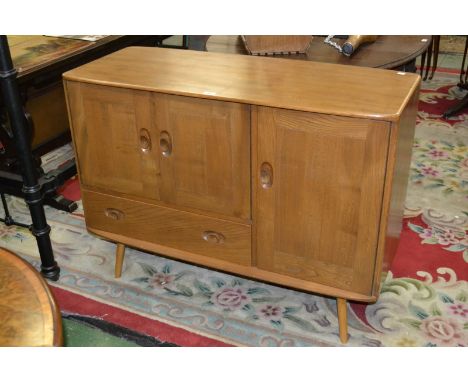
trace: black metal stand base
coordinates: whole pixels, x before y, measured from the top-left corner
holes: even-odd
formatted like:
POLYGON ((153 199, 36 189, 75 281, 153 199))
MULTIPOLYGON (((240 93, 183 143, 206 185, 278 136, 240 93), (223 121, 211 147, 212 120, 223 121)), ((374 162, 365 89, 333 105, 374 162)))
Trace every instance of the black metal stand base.
POLYGON ((458 103, 454 106, 446 110, 444 114, 443 113, 443 117, 447 119, 456 114, 463 109, 467 107, 468 107, 468 95, 467 95, 458 103))
POLYGON ((17 222, 10 216, 5 216, 5 218, 0 218, 0 222, 3 222, 6 226, 10 226, 13 225, 22 227, 27 228, 29 228, 29 225, 23 223, 17 222))
POLYGON ((52 281, 58 281, 60 277, 60 269, 55 261, 53 266, 47 267, 41 265, 41 274, 46 278, 52 281))
MULTIPOLYGON (((460 89, 468 90, 468 84, 467 80, 468 70, 468 66, 465 70, 465 63, 467 58, 468 46, 468 36, 466 36, 465 46, 463 56, 460 72, 460 81, 457 85, 460 89), (463 74, 465 76, 463 79, 463 74)), ((443 115, 446 119, 456 114, 468 106, 468 94, 466 94, 463 99, 453 106, 447 110, 443 115)))
MULTIPOLYGON (((53 280, 57 280, 59 276, 60 270, 54 258, 50 237, 50 227, 47 222, 43 206, 43 200, 47 190, 43 189, 38 181, 38 177, 34 163, 34 158, 31 149, 31 145, 27 133, 28 122, 23 107, 17 81, 17 72, 13 65, 7 39, 3 34, 0 38, 0 86, 2 95, 10 122, 12 135, 21 165, 21 173, 22 191, 25 201, 29 208, 32 221, 30 230, 36 239, 41 261, 41 271, 44 277, 53 280)), ((5 181, 4 183, 3 178, 1 184, 2 192, 9 192, 3 190, 5 181)))
MULTIPOLYGON (((461 111, 463 109, 467 107, 468 107, 468 94, 466 94, 463 99, 462 99, 456 104, 450 108, 446 110, 444 114, 443 113, 443 117, 447 119, 461 111)), ((460 89, 468 90, 468 83, 464 83, 462 82, 457 85, 460 89)), ((467 39, 467 44, 468 42, 468 37, 467 39)))
MULTIPOLYGON (((38 180, 43 196, 43 204, 67 212, 74 212, 77 208, 77 203, 65 198, 57 193, 57 188, 64 184, 64 182, 76 174, 76 166, 75 161, 70 161, 60 168, 43 175, 38 180)), ((23 179, 21 175, 5 171, 0 171, 0 192, 24 198, 23 187, 23 179)))
POLYGON ((47 205, 52 207, 56 209, 71 213, 72 212, 76 210, 78 206, 75 202, 57 194, 57 195, 52 196, 48 196, 44 198, 44 205, 47 205))
MULTIPOLYGON (((10 214, 7 202, 4 193, 0 194, 5 216, 5 218, 0 218, 1 223, 2 221, 7 226, 15 225, 22 227, 27 228, 34 234, 33 226, 15 221, 10 214)), ((60 274, 60 269, 54 259, 52 266, 47 266, 41 265, 41 273, 44 277, 53 281, 58 281, 60 274)), ((48 230, 46 227, 46 231, 48 230)))
POLYGON ((30 228, 30 225, 18 222, 16 222, 10 214, 4 193, 0 194, 5 216, 4 219, 0 217, 0 221, 4 223, 7 226, 15 225, 18 226, 25 228, 30 228))

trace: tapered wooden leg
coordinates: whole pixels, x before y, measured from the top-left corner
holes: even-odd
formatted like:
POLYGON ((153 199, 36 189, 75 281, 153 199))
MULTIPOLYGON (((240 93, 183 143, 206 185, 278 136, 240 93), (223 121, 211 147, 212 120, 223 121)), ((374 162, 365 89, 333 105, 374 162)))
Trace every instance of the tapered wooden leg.
POLYGON ((347 313, 347 308, 346 299, 341 298, 337 298, 337 307, 338 315, 339 327, 339 331, 340 339, 342 343, 347 343, 348 339, 348 334, 347 313))
POLYGON ((124 258, 125 250, 125 245, 123 244, 117 243, 116 253, 115 272, 115 278, 120 278, 121 276, 124 258))

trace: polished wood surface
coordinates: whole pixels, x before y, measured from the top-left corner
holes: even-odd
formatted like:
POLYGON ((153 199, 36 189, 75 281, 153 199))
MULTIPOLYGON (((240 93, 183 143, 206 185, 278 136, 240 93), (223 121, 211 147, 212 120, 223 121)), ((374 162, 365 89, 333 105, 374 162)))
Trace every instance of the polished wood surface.
MULTIPOLYGON (((86 41, 77 39, 61 38, 53 36, 35 35, 9 35, 7 38, 14 65, 20 76, 25 75, 29 72, 32 72, 51 64, 58 60, 84 50, 88 49, 96 44, 95 42, 86 41)), ((118 36, 112 36, 102 40, 97 44, 101 44, 104 42, 108 42, 118 36)))
POLYGON ((115 278, 120 278, 122 273, 123 264, 125 252, 125 247, 122 243, 117 243, 116 250, 115 272, 115 278))
POLYGON ((257 118, 257 154, 253 169, 258 175, 255 181, 256 193, 256 213, 257 267, 264 269, 364 294, 372 294, 374 262, 370 261, 375 255, 377 243, 389 134, 389 124, 381 121, 364 120, 260 107, 257 118), (271 169, 271 179, 266 181, 261 177, 265 165, 271 169))
POLYGON ((62 342, 62 326, 60 312, 50 291, 45 281, 33 267, 21 258, 7 250, 0 248, 0 346, 60 346, 62 342))
MULTIPOLYGON (((409 63, 427 50, 431 41, 431 36, 391 36, 380 35, 374 43, 368 44, 364 44, 350 57, 345 56, 329 45, 324 44, 325 36, 314 36, 309 48, 305 54, 292 54, 284 57, 293 60, 303 60, 344 65, 348 65, 386 69, 395 69, 409 63)), ((208 38, 206 42, 206 50, 209 52, 230 53, 247 55, 248 53, 240 36, 228 35, 213 35, 208 38)), ((334 39, 339 45, 343 44, 345 40, 334 39)), ((280 58, 279 54, 271 57, 280 58)))
POLYGON ((236 55, 158 48, 129 47, 63 74, 66 80, 75 81, 203 98, 321 113, 374 119, 397 120, 408 101, 408 97, 417 87, 420 80, 419 75, 351 66, 339 66, 321 63, 263 57, 236 55), (132 70, 122 70, 122 68, 132 68, 132 70))
POLYGON ((380 282, 384 280, 395 256, 397 249, 403 222, 404 203, 406 198, 406 193, 408 182, 415 129, 415 122, 419 98, 419 92, 415 92, 413 95, 398 124, 393 124, 390 135, 387 174, 383 196, 383 209, 377 254, 374 279, 375 279, 373 295, 378 295, 380 282))
MULTIPOLYGON (((32 35, 9 35, 7 37, 14 66, 17 71, 17 81, 20 87, 26 111, 30 114, 35 128, 31 131, 33 151, 39 156, 69 141, 69 127, 63 91, 62 72, 130 45, 153 45, 165 36, 149 36, 123 35, 105 36, 96 41, 86 41, 75 38, 69 38, 54 36, 32 35)), ((0 139, 7 148, 3 158, 15 158, 17 154, 12 140, 0 130, 0 139)), ((2 104, 2 100, 0 98, 0 113, 2 104)))
POLYGON ((230 273, 244 276, 250 278, 273 283, 282 286, 294 288, 332 297, 340 297, 348 300, 365 302, 370 303, 376 301, 376 297, 327 286, 319 283, 299 279, 285 275, 281 275, 274 272, 266 271, 252 266, 248 266, 234 263, 228 260, 224 260, 214 257, 210 257, 148 241, 146 237, 144 240, 137 239, 126 234, 116 234, 111 232, 107 229, 104 230, 90 227, 87 227, 89 231, 97 235, 117 243, 122 243, 126 245, 164 256, 177 259, 191 263, 201 265, 230 273))
POLYGON ((152 105, 151 94, 143 91, 128 91, 124 89, 76 83, 66 83, 68 98, 70 121, 73 131, 76 160, 80 175, 80 180, 84 186, 91 186, 104 188, 113 191, 119 191, 156 200, 160 199, 159 189, 160 185, 160 161, 158 155, 153 155, 158 147, 159 138, 153 135, 154 115, 152 105), (146 150, 142 150, 140 133, 143 128, 148 131, 152 146, 146 150))
POLYGON ((245 221, 250 221, 250 108, 243 104, 212 101, 138 91, 129 92, 123 89, 70 82, 66 84, 69 95, 70 113, 75 139, 76 156, 83 185, 164 202, 168 205, 190 208, 238 218, 245 221))
POLYGON ((346 300, 341 298, 337 298, 337 309, 339 324, 339 331, 340 341, 345 344, 348 340, 347 316, 347 304, 346 300))
POLYGON ((235 217, 249 221, 250 217, 250 107, 243 104, 199 99, 161 94, 154 94, 155 132, 155 154, 160 162, 160 200, 180 208, 189 207, 235 217), (166 155, 163 150, 169 143, 170 151, 166 155))
POLYGON ((25 108, 31 114, 34 128, 32 134, 32 147, 35 148, 42 144, 51 140, 64 133, 69 131, 68 119, 63 86, 60 82, 46 87, 36 92, 31 92, 26 103, 25 108))
POLYGON ((65 87, 83 191, 83 203, 87 226, 90 231, 118 243, 116 255, 116 276, 122 271, 124 244, 189 262, 282 285, 338 298, 338 311, 341 341, 347 341, 346 300, 375 302, 379 290, 381 272, 390 235, 387 226, 390 213, 395 219, 391 230, 401 227, 403 179, 407 175, 415 117, 414 111, 420 79, 417 75, 391 71, 270 58, 175 50, 130 48, 106 57, 65 74, 65 87))
POLYGON ((83 192, 83 204, 86 211, 86 223, 88 228, 106 231, 139 239, 182 250, 207 257, 211 257, 243 265, 251 265, 251 229, 250 225, 236 223, 225 220, 215 219, 204 216, 116 197, 85 190, 83 192), (221 240, 216 238, 221 236, 221 240))
POLYGON ((7 35, 11 54, 15 68, 18 72, 18 79, 21 84, 27 81, 32 80, 37 83, 44 82, 36 79, 46 73, 50 77, 51 72, 61 68, 69 69, 76 66, 77 61, 83 63, 83 59, 88 59, 97 58, 103 55, 130 45, 151 44, 167 36, 111 35, 105 36, 95 41, 87 41, 79 39, 56 36, 34 35, 7 35))

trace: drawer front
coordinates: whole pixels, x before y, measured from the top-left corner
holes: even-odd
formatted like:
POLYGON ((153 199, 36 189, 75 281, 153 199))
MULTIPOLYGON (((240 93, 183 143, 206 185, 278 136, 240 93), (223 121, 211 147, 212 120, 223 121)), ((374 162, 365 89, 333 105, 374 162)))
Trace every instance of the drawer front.
POLYGON ((176 210, 89 191, 83 190, 83 203, 87 227, 177 249, 201 255, 247 266, 251 265, 251 229, 250 225, 245 225, 176 210))

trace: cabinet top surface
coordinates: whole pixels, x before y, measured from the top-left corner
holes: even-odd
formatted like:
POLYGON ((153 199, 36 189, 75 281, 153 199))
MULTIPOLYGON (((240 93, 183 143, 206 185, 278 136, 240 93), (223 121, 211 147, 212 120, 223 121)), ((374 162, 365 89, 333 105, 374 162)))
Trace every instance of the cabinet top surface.
POLYGON ((398 119, 414 91, 418 89, 420 81, 420 75, 388 70, 282 59, 273 59, 269 57, 247 56, 163 48, 129 47, 64 73, 64 79, 105 85, 227 101, 321 113, 374 119, 393 120, 398 119))

